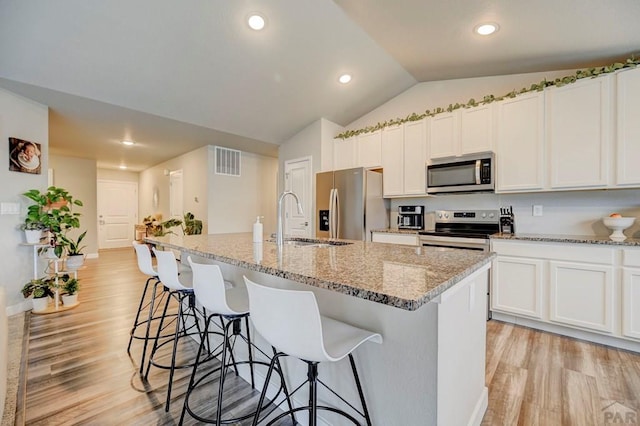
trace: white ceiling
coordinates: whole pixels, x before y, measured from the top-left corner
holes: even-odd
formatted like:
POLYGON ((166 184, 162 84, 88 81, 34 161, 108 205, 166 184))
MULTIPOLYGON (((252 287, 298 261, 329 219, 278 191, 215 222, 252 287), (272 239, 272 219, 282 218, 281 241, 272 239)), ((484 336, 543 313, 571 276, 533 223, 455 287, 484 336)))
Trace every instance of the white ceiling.
POLYGON ((278 145, 321 116, 344 126, 420 81, 562 69, 606 64, 640 50, 640 1, 636 0, 494 0, 379 0, 367 2, 360 0, 226 0, 105 0, 97 3, 84 0, 0 0, 0 87, 50 106, 50 152, 96 159, 99 167, 115 167, 124 163, 132 170, 140 170, 206 144, 220 145, 276 157, 278 145), (501 31, 485 39, 473 34, 472 28, 485 19, 499 23, 501 31), (250 31, 244 19, 255 10, 267 16, 267 27, 261 32, 250 31), (347 71, 355 77, 349 85, 337 84, 337 77, 347 71), (139 145, 127 149, 119 145, 121 139, 134 139, 139 145))

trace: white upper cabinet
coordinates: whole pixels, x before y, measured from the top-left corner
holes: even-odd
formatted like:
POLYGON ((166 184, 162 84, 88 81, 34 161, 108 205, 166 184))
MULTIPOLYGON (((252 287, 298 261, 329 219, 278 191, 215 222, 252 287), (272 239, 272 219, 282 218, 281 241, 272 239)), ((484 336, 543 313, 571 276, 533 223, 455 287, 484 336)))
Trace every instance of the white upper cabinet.
POLYGON ((378 130, 374 132, 362 134, 357 137, 357 166, 372 168, 370 167, 379 167, 382 165, 381 158, 382 146, 381 148, 382 140, 382 132, 378 130))
POLYGON ((569 188, 606 187, 609 182, 609 158, 611 134, 611 76, 603 76, 592 79, 586 79, 565 86, 549 88, 546 93, 546 135, 550 166, 549 173, 550 188, 569 188))
POLYGON ((616 185, 640 185, 640 168, 639 164, 640 152, 640 68, 622 71, 617 74, 617 163, 616 185))
POLYGON ((470 108, 466 108, 459 110, 460 116, 460 153, 463 155, 491 151, 493 150, 493 128, 494 130, 493 114, 495 103, 470 108))
POLYGON ((433 159, 449 157, 453 157, 459 154, 459 115, 457 111, 450 113, 442 113, 434 116, 429 119, 429 146, 430 158, 433 159))
POLYGON ((384 129, 382 141, 383 189, 384 196, 400 196, 404 194, 404 126, 395 126, 384 129))
POLYGON ((441 113, 429 119, 429 156, 432 160, 436 159, 490 151, 493 151, 493 117, 494 103, 470 108, 462 108, 450 113, 441 113))
POLYGON ((405 123, 404 125, 387 128, 383 131, 382 146, 383 188, 384 196, 388 197, 426 194, 425 173, 426 149, 425 126, 425 120, 405 123))
POLYGON ((334 144, 334 160, 333 162, 334 170, 346 169, 350 168, 357 167, 357 137, 351 137, 346 139, 335 139, 334 144))
POLYGON ((497 183, 496 190, 500 192, 542 190, 544 185, 544 92, 533 92, 497 102, 497 119, 496 123, 497 143, 496 151, 497 167, 497 183))
POLYGON ((426 120, 405 123, 404 128, 404 195, 422 195, 426 193, 426 145, 425 130, 426 120))

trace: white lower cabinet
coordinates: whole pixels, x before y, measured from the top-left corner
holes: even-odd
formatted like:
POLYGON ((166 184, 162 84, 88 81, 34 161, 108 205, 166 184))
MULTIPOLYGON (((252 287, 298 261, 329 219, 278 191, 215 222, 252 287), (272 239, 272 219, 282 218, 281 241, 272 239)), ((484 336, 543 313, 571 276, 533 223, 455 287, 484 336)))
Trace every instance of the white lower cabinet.
POLYGON ((491 276, 491 308, 496 318, 525 324, 534 327, 627 348, 631 345, 636 345, 632 349, 637 351, 640 340, 640 249, 598 244, 599 245, 529 241, 511 241, 495 239, 491 243, 491 250, 497 253, 491 276))
POLYGON ((408 245, 415 246, 419 246, 418 239, 418 234, 404 234, 400 233, 380 232, 372 232, 372 242, 386 243, 408 245))
POLYGON ((542 318, 543 260, 504 256, 500 256, 493 263, 492 279, 494 283, 491 304, 493 310, 522 315, 535 318, 542 318))
POLYGON ((640 268, 623 268, 622 283, 622 302, 623 300, 622 333, 627 337, 640 340, 640 268))
POLYGON ((613 274, 613 267, 574 262, 549 261, 549 283, 550 321, 607 333, 613 332, 614 291, 613 274))

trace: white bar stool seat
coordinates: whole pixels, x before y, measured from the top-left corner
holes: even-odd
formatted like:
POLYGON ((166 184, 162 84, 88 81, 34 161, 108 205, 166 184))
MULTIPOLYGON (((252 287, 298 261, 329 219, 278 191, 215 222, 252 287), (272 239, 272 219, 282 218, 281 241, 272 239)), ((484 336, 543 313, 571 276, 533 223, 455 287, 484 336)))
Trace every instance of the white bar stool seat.
MULTIPOLYGON (((264 286, 251 281, 245 276, 244 278, 248 291, 252 321, 256 330, 272 345, 279 351, 273 358, 261 396, 259 408, 265 397, 272 369, 280 356, 293 356, 307 363, 308 368, 309 398, 309 406, 299 407, 279 415, 268 423, 269 425, 294 412, 301 411, 309 411, 309 425, 316 425, 317 410, 327 410, 341 415, 355 424, 360 424, 353 416, 343 410, 332 407, 317 405, 317 382, 326 387, 319 379, 317 367, 319 362, 337 362, 348 356, 362 406, 361 412, 337 394, 339 398, 362 416, 368 425, 372 425, 352 353, 362 344, 368 341, 381 344, 383 340, 380 334, 353 326, 321 315, 313 292, 307 291, 280 289, 264 286)), ((260 410, 258 410, 253 425, 258 424, 260 410)))

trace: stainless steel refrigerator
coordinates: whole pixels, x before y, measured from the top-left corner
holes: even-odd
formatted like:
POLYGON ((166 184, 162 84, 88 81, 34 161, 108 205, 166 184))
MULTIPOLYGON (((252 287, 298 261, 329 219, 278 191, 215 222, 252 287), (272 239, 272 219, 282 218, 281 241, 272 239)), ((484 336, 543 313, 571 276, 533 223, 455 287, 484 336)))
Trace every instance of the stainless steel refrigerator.
POLYGON ((316 173, 316 236, 320 237, 371 241, 371 230, 389 228, 389 201, 382 198, 382 174, 362 168, 349 169, 329 172, 316 173))

